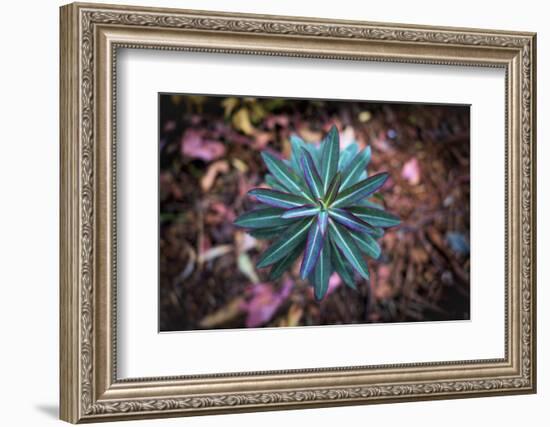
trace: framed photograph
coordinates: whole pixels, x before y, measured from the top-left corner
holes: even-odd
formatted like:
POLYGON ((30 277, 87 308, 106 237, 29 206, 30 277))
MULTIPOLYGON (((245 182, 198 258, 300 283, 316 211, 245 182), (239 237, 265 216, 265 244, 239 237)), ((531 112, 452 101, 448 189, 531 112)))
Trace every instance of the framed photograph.
POLYGON ((87 4, 73 4, 61 7, 61 148, 60 325, 61 418, 72 423, 221 413, 529 393, 536 392, 536 311, 535 34, 529 33, 87 4))

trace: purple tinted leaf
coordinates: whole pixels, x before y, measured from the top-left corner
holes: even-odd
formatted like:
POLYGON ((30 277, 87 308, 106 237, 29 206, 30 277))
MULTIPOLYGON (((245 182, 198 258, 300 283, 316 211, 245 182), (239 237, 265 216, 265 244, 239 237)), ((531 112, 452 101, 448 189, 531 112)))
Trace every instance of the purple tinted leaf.
POLYGON ((337 171, 339 160, 339 155, 340 151, 339 144, 339 136, 337 128, 333 125, 327 135, 323 140, 321 144, 322 153, 321 162, 321 175, 323 186, 323 193, 326 192, 333 178, 337 171))
POLYGON ((362 199, 367 197, 379 189, 385 182, 390 175, 387 173, 381 173, 365 179, 341 192, 337 197, 332 206, 338 208, 349 206, 362 199))
POLYGON ((274 178, 289 191, 295 194, 298 194, 308 199, 309 197, 300 178, 283 162, 268 152, 263 152, 262 155, 264 162, 274 178))
POLYGON ((338 194, 339 190, 341 186, 341 173, 338 172, 334 177, 330 185, 325 194, 324 200, 327 205, 330 205, 336 198, 338 194))
POLYGON ((282 303, 287 299, 293 286, 293 282, 290 280, 286 280, 279 291, 275 291, 272 285, 263 283, 253 285, 252 292, 252 298, 245 304, 244 308, 247 312, 246 327, 252 328, 260 326, 271 320, 273 316, 282 303))
POLYGON ((306 235, 314 221, 314 218, 305 218, 287 229, 280 237, 277 241, 270 246, 266 250, 259 258, 257 264, 257 268, 262 268, 273 264, 283 258, 303 241, 306 235))
POLYGON ((257 198, 261 202, 268 205, 276 207, 288 209, 301 206, 308 203, 309 201, 303 197, 279 191, 268 189, 258 188, 249 191, 248 194, 257 198))
POLYGON ((328 212, 325 210, 323 210, 319 212, 317 219, 320 228, 323 235, 325 234, 327 228, 328 222, 328 212))
POLYGON ((322 248, 324 240, 322 231, 317 221, 310 229, 308 233, 304 255, 301 266, 300 275, 303 279, 307 278, 310 273, 314 268, 322 248))
POLYGON ((192 158, 200 159, 207 162, 217 159, 223 156, 226 150, 224 144, 218 141, 205 138, 202 132, 192 129, 188 129, 184 134, 181 140, 181 151, 183 155, 192 158))
POLYGON ((310 153, 305 150, 302 151, 301 163, 305 179, 308 186, 313 195, 317 198, 321 198, 323 193, 323 184, 316 167, 313 159, 310 153))
POLYGON ((374 232, 374 228, 356 216, 344 209, 334 208, 330 208, 329 213, 330 217, 350 229, 353 230, 365 233, 370 233, 374 232))
POLYGON ((317 206, 311 205, 305 205, 299 207, 293 208, 285 211, 280 217, 286 219, 294 218, 298 218, 317 215, 321 209, 317 206))

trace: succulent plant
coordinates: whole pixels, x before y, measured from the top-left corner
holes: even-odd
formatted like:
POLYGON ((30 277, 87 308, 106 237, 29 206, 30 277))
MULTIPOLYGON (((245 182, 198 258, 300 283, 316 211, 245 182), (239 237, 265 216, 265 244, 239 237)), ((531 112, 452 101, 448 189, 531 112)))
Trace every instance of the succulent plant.
POLYGON ((346 285, 356 290, 354 271, 367 280, 370 276, 364 255, 377 259, 382 251, 376 240, 383 235, 383 228, 397 225, 400 221, 397 217, 386 212, 379 205, 368 200, 384 183, 388 177, 388 173, 381 173, 368 177, 366 169, 371 157, 370 146, 360 151, 355 141, 340 152, 338 129, 334 125, 318 146, 305 142, 295 135, 291 137, 292 152, 289 160, 282 160, 264 151, 262 157, 270 173, 265 176, 265 183, 272 188, 256 188, 247 193, 266 206, 246 212, 236 219, 235 224, 245 229, 256 238, 275 241, 261 254, 257 264, 258 268, 271 267, 269 278, 275 280, 291 267, 303 252, 300 273, 301 279, 307 279, 313 285, 315 298, 321 301, 328 289, 329 278, 335 270, 346 285))

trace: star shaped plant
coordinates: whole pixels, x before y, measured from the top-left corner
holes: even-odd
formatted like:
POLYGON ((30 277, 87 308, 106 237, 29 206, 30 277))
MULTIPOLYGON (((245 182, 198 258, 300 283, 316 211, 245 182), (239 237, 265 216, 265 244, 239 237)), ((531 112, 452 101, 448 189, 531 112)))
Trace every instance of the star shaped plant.
POLYGON ((281 160, 266 152, 261 153, 269 172, 264 181, 272 188, 255 188, 248 193, 266 206, 246 212, 234 221, 237 226, 245 228, 254 238, 275 240, 260 257, 257 264, 258 268, 271 266, 270 280, 275 280, 288 270, 303 253, 300 271, 301 279, 308 279, 314 287, 316 299, 320 300, 326 295, 330 275, 336 271, 346 285, 356 290, 354 272, 369 280, 369 272, 364 255, 377 259, 382 251, 376 240, 383 235, 383 228, 399 225, 399 218, 386 212, 378 205, 368 200, 388 179, 388 173, 381 173, 368 177, 366 169, 371 157, 370 146, 360 151, 355 141, 340 153, 339 134, 334 125, 318 147, 306 143, 297 136, 291 137, 292 153, 289 161, 281 160))

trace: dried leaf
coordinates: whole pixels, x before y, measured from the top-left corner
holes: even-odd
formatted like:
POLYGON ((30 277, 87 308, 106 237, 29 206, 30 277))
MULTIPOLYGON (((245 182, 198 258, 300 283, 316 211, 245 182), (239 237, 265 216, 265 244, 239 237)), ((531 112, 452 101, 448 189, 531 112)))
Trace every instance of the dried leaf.
POLYGON ((200 328, 212 328, 217 326, 222 325, 227 322, 232 320, 238 316, 244 311, 245 303, 244 298, 239 297, 230 301, 229 303, 213 313, 206 316, 199 322, 200 328))
POLYGON ((233 245, 219 245, 202 252, 199 256, 199 263, 204 263, 204 262, 212 260, 229 253, 233 251, 233 245))
POLYGON ((246 326, 251 328, 260 326, 271 320, 271 319, 279 307, 286 299, 288 297, 293 286, 293 282, 290 280, 286 280, 283 284, 281 290, 278 292, 274 290, 272 284, 259 283, 253 286, 252 291, 253 295, 251 299, 246 305, 246 309, 248 313, 246 321, 246 326))
POLYGON ((255 270, 254 265, 250 258, 246 252, 239 253, 237 264, 239 269, 252 283, 256 283, 260 280, 255 270))
POLYGON ((238 130, 242 131, 245 135, 250 135, 254 133, 254 128, 251 123, 249 113, 247 108, 241 107, 233 116, 232 122, 234 127, 238 130))
POLYGON ((204 137, 203 133, 193 129, 189 129, 184 134, 181 141, 181 151, 184 156, 203 160, 207 162, 217 159, 223 156, 226 150, 224 144, 218 141, 207 139, 204 137))
POLYGON ((208 167, 207 171, 200 181, 201 189, 205 192, 209 191, 212 187, 218 175, 222 173, 228 173, 230 169, 228 162, 224 160, 220 160, 213 163, 208 167))

